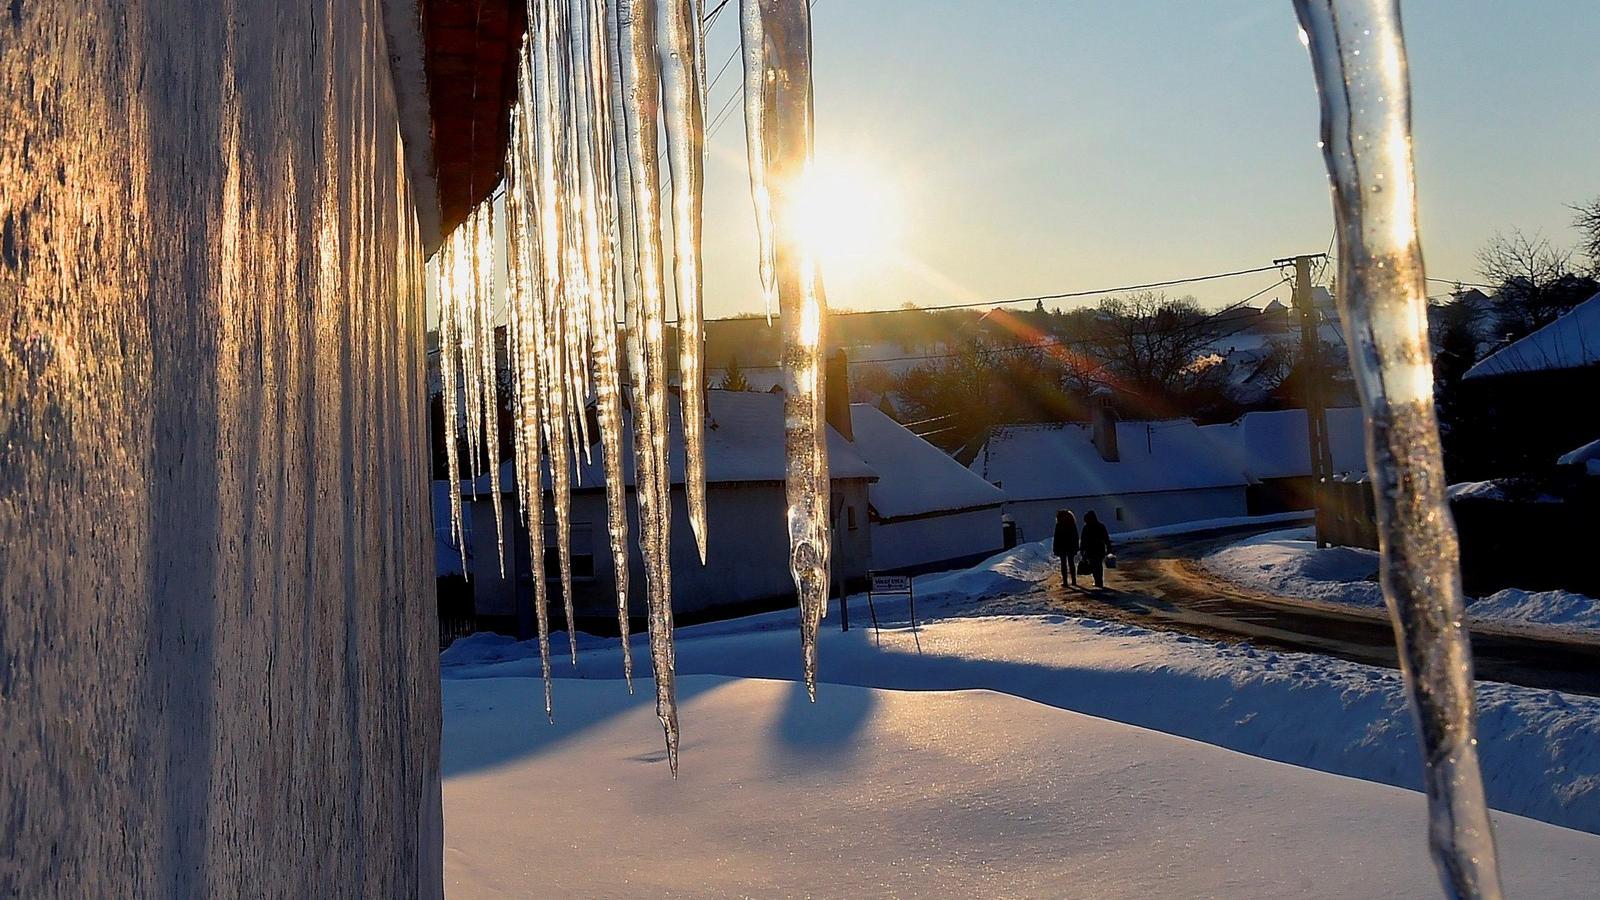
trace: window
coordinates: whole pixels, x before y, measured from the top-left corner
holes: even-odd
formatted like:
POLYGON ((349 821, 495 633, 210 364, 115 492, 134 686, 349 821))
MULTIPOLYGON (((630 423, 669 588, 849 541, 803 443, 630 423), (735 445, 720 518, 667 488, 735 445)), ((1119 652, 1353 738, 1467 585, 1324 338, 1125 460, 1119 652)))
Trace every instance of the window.
POLYGON ((852 505, 847 505, 846 509, 847 529, 853 531, 857 529, 857 521, 856 508, 852 505))
POLYGON ((1115 508, 1115 519, 1118 521, 1124 521, 1124 512, 1123 508, 1119 506, 1115 508))
MULTIPOLYGON (((571 571, 574 580, 593 580, 595 572, 593 541, 593 526, 589 523, 572 523, 570 539, 571 571)), ((552 525, 545 528, 544 569, 546 580, 558 580, 560 576, 560 563, 557 527, 552 525)))

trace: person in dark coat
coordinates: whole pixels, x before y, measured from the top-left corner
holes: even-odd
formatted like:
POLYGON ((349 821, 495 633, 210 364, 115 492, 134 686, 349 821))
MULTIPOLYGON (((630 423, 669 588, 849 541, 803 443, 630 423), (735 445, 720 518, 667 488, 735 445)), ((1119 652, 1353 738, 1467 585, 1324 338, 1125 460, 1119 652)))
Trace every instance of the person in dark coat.
POLYGON ((1094 511, 1088 511, 1085 516, 1080 545, 1083 556, 1083 568, 1093 576, 1096 588, 1104 587, 1104 567, 1105 557, 1111 552, 1112 546, 1107 529, 1099 520, 1094 511))
POLYGON ((1062 509, 1057 512, 1052 548, 1052 552, 1060 559, 1063 586, 1076 586, 1076 573, 1075 558, 1079 549, 1079 533, 1074 515, 1070 510, 1062 509))

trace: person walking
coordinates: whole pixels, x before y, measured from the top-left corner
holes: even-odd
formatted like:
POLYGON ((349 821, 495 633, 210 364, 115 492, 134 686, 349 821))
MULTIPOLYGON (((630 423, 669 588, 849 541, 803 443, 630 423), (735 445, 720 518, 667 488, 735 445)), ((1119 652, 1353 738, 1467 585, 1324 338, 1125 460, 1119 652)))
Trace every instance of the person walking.
POLYGON ((1063 586, 1076 586, 1076 571, 1075 558, 1079 549, 1079 533, 1074 515, 1070 510, 1062 509, 1057 512, 1052 548, 1052 552, 1060 559, 1063 586))
POLYGON ((1083 556, 1083 568, 1093 577, 1096 588, 1104 588, 1104 565, 1106 556, 1111 552, 1112 546, 1107 529, 1099 520, 1095 512, 1091 510, 1086 513, 1080 543, 1083 556))

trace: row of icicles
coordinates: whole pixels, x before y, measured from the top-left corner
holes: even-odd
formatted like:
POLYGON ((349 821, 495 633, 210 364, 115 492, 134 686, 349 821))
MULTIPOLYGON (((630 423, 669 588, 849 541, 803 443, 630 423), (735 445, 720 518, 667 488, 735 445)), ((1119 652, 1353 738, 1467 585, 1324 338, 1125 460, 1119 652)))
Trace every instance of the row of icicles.
MULTIPOLYGON (((704 424, 701 250, 705 74, 700 0, 528 0, 530 28, 521 48, 504 183, 503 223, 497 223, 493 200, 482 203, 445 241, 435 260, 446 447, 453 539, 463 547, 458 439, 467 445, 469 478, 485 459, 498 532, 503 536, 499 455, 500 349, 495 332, 503 311, 515 491, 534 566, 545 558, 545 491, 551 498, 570 653, 577 664, 570 548, 570 491, 578 459, 588 462, 598 429, 624 675, 631 690, 626 452, 631 450, 657 710, 674 774, 678 754, 670 551, 672 494, 667 437, 675 418, 683 440, 688 517, 702 565, 707 549, 704 424), (668 287, 676 311, 680 414, 668 409, 668 287), (660 133, 665 132, 670 208, 663 213, 660 133), (497 257, 497 226, 504 229, 505 259, 497 257)), ((799 597, 805 679, 814 697, 817 634, 829 589, 828 471, 822 403, 822 333, 826 310, 819 269, 800 237, 795 211, 812 159, 811 35, 806 0, 740 0, 746 134, 760 251, 758 266, 769 307, 777 298, 783 336, 787 508, 791 569, 799 597)), ((553 715, 546 582, 533 577, 546 715, 553 715)))

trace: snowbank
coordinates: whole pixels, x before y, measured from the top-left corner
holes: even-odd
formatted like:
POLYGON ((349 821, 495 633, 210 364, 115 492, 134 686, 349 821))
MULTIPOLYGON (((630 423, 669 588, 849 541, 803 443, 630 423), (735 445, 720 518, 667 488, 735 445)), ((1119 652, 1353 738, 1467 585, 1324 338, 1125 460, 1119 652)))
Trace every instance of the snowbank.
MULTIPOLYGON (((1311 527, 1269 533, 1249 538, 1207 555, 1202 562, 1209 570, 1235 583, 1285 597, 1309 599, 1365 609, 1383 608, 1381 590, 1375 582, 1379 556, 1373 551, 1342 547, 1316 548, 1311 527)), ((1472 623, 1508 625, 1578 632, 1600 632, 1600 600, 1567 591, 1528 592, 1510 588, 1485 598, 1468 600, 1468 614, 1472 623)))
POLYGON ((1493 621, 1564 627, 1574 629, 1600 631, 1600 601, 1581 594, 1560 590, 1540 592, 1528 592, 1516 589, 1506 589, 1469 603, 1468 612, 1476 620, 1493 621))
POLYGON ((1000 553, 969 569, 929 574, 914 579, 914 587, 919 602, 946 599, 980 600, 1026 590, 1045 578, 1058 566, 1051 552, 1049 541, 1039 541, 1019 545, 1000 553))
POLYGON ((1311 526, 1256 535, 1213 552, 1202 559, 1205 567, 1224 578, 1251 588, 1283 596, 1319 600, 1369 608, 1382 608, 1384 600, 1375 579, 1378 569, 1378 553, 1358 548, 1334 547, 1317 550, 1311 526))
MULTIPOLYGON (((1426 850, 1424 800, 1419 794, 1280 764, 987 691, 915 693, 824 684, 814 705, 796 683, 693 675, 679 681, 685 742, 679 779, 667 774, 648 682, 631 697, 618 681, 559 681, 557 723, 548 727, 537 710, 537 684, 525 678, 445 682, 444 784, 446 885, 453 900, 500 896, 1432 897, 1439 886, 1426 850)), ((1509 896, 1583 897, 1600 881, 1600 838, 1499 813, 1493 817, 1509 896)))

